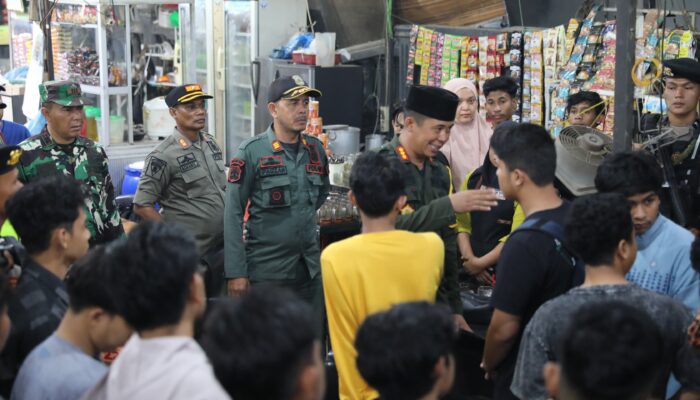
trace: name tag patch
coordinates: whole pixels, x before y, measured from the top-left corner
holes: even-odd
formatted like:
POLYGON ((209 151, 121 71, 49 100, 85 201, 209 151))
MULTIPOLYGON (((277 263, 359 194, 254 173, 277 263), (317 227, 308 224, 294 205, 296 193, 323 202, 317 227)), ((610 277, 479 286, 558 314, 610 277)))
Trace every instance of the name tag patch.
POLYGON ((261 168, 259 174, 260 177, 267 177, 274 176, 285 175, 287 174, 287 170, 286 166, 275 166, 277 167, 273 167, 261 168))
POLYGON ((189 153, 184 155, 177 158, 178 163, 180 171, 184 173, 199 167, 200 166, 194 154, 195 153, 189 153))

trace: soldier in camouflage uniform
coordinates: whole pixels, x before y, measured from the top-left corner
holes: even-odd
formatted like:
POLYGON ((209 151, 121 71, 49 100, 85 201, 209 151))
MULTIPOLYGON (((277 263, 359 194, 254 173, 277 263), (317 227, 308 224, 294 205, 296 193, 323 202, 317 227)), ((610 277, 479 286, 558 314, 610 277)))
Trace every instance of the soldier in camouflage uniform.
POLYGON ((40 87, 43 114, 48 123, 40 134, 30 138, 20 144, 23 151, 18 167, 20 180, 26 184, 44 177, 59 174, 71 176, 81 183, 86 191, 85 208, 88 228, 91 234, 90 245, 105 243, 122 236, 124 232, 115 200, 114 187, 109 173, 107 156, 103 148, 89 139, 79 136, 84 120, 83 104, 80 85, 69 81, 44 82, 40 87))

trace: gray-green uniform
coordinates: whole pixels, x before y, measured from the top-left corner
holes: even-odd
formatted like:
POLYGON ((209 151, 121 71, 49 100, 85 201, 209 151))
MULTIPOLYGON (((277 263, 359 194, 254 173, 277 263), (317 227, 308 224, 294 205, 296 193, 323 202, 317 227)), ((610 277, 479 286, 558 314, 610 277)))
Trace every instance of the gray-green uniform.
POLYGON ((267 131, 243 142, 230 163, 226 196, 225 219, 225 275, 227 279, 246 277, 253 284, 270 281, 292 288, 301 297, 308 301, 321 313, 323 308, 322 289, 320 275, 320 252, 316 228, 316 211, 323 204, 329 191, 328 164, 322 143, 314 137, 301 135, 296 154, 276 139, 271 126, 267 131), (245 244, 243 240, 243 219, 247 206, 249 214, 245 244))
POLYGON ((213 136, 200 132, 198 141, 193 142, 176 130, 147 156, 136 194, 133 203, 143 206, 152 206, 156 201, 161 207, 163 220, 167 223, 178 223, 188 229, 195 237, 200 255, 205 255, 209 250, 214 250, 223 244, 224 192, 226 188, 225 166, 221 149, 217 144, 213 136))
POLYGON ((437 295, 437 300, 449 305, 453 313, 462 314, 462 308, 459 291, 458 276, 461 262, 457 252, 456 239, 456 232, 451 225, 457 221, 448 196, 453 191, 449 168, 445 165, 435 160, 426 159, 422 170, 411 162, 397 135, 392 141, 384 145, 378 152, 386 157, 399 159, 405 167, 405 173, 404 177, 406 185, 407 203, 397 221, 396 228, 414 231, 434 231, 442 238, 445 248, 444 274, 437 295))

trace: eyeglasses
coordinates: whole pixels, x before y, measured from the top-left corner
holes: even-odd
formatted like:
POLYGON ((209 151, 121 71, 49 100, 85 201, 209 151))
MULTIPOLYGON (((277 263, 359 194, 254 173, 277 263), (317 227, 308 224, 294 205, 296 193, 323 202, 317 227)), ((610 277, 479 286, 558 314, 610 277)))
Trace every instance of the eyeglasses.
POLYGON ((0 110, 6 109, 7 108, 7 104, 3 103, 0 103, 0 110))

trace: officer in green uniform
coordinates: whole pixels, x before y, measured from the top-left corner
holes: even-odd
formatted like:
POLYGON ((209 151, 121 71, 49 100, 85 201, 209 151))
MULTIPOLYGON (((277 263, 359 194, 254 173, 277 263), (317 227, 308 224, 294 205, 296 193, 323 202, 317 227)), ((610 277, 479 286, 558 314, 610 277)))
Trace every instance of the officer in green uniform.
POLYGON ((660 164, 669 167, 664 169, 667 182, 662 193, 662 212, 677 223, 698 232, 700 228, 700 119, 697 112, 698 102, 700 98, 700 62, 687 58, 664 61, 663 77, 664 87, 663 96, 667 106, 667 115, 648 114, 643 117, 640 125, 644 139, 660 138, 655 155, 660 164), (661 138, 659 132, 670 131, 661 138))
POLYGON ((323 310, 323 301, 320 271, 320 252, 316 228, 316 211, 323 204, 329 191, 328 164, 323 145, 317 138, 300 133, 305 129, 308 115, 308 98, 322 96, 318 90, 308 87, 300 76, 279 78, 271 84, 268 94, 268 109, 273 118, 273 123, 267 131, 243 142, 230 162, 225 207, 225 275, 228 280, 228 295, 237 296, 245 292, 250 284, 269 282, 290 288, 312 305, 320 323, 323 310), (247 207, 249 213, 246 238, 243 238, 244 215, 247 207))
POLYGON ((158 220, 162 218, 165 222, 182 224, 194 235, 201 256, 223 248, 223 234, 224 200, 226 184, 225 166, 221 149, 215 141, 214 137, 201 131, 206 125, 206 111, 205 100, 213 97, 204 93, 198 83, 176 87, 167 95, 165 100, 176 123, 173 134, 167 138, 147 156, 134 200, 136 214, 147 220, 158 220), (156 201, 161 207, 160 213, 153 208, 156 201))
MULTIPOLYGON (((443 221, 441 226, 435 227, 434 231, 440 235, 445 245, 444 275, 438 291, 438 300, 449 305, 453 312, 455 321, 461 329, 470 330, 462 315, 462 309, 459 290, 458 273, 461 264, 456 245, 456 232, 452 226, 455 222, 454 210, 449 201, 449 195, 453 192, 450 168, 435 159, 441 147, 447 142, 459 102, 457 95, 441 88, 421 86, 413 86, 410 91, 406 101, 404 127, 400 135, 382 147, 378 152, 388 157, 398 158, 405 167, 405 176, 407 192, 407 204, 401 213, 408 216, 435 202, 442 202, 443 221)), ((405 218, 397 223, 397 228, 404 228, 412 223, 422 225, 427 221, 418 222, 405 218)))
POLYGON ((70 176, 81 182, 87 193, 85 208, 88 228, 91 234, 90 245, 102 244, 122 236, 124 232, 115 200, 114 187, 109 173, 107 157, 103 147, 80 135, 84 120, 83 107, 85 103, 79 84, 69 81, 49 81, 39 86, 42 105, 42 113, 48 122, 40 134, 26 140, 19 145, 23 151, 18 167, 20 180, 26 184, 51 175, 62 174, 70 176))

